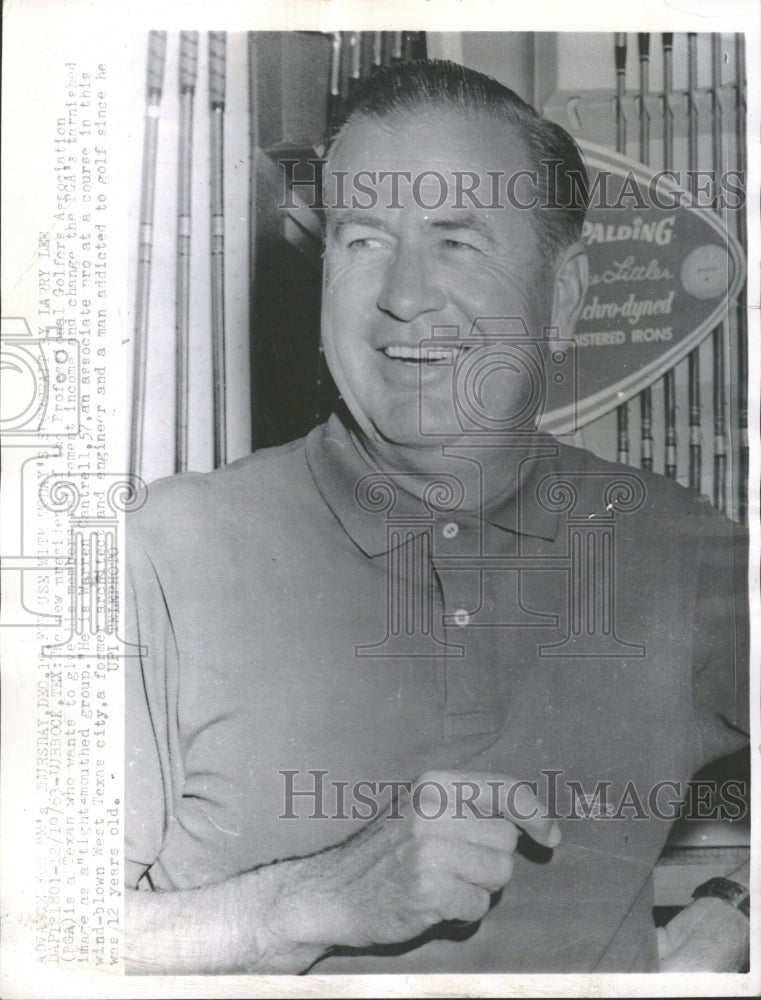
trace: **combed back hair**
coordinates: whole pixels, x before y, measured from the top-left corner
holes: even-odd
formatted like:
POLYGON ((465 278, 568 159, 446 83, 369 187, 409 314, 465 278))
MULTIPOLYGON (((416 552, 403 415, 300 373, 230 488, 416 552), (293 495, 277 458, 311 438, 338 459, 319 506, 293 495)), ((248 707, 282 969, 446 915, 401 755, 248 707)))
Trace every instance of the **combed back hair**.
POLYGON ((524 145, 532 169, 539 173, 538 206, 531 211, 545 258, 551 262, 567 247, 580 239, 588 198, 587 172, 577 143, 560 125, 542 118, 513 91, 489 76, 450 61, 438 60, 413 60, 396 62, 375 71, 361 81, 344 106, 340 126, 330 140, 327 158, 338 149, 347 130, 359 119, 379 119, 447 111, 507 125, 524 145))

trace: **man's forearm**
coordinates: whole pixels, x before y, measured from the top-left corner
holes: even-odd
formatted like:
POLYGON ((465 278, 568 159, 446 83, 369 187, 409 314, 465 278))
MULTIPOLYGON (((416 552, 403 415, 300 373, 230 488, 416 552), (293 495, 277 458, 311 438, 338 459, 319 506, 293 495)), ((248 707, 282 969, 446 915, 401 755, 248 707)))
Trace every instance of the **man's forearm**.
POLYGON ((443 920, 479 921, 490 908, 493 893, 501 891, 511 877, 519 827, 545 847, 556 847, 561 836, 556 824, 540 816, 541 802, 524 789, 521 817, 505 791, 515 786, 515 779, 490 773, 429 771, 419 779, 418 788, 434 785, 448 792, 446 810, 435 818, 417 813, 414 792, 396 803, 403 807, 392 821, 383 814, 341 843, 313 854, 268 864, 216 885, 183 891, 150 893, 130 891, 127 908, 127 964, 131 973, 219 974, 240 973, 303 973, 335 946, 364 947, 409 941, 443 920), (472 813, 459 813, 457 791, 464 781, 475 795, 472 813), (494 788, 502 791, 496 812, 494 788), (477 811, 490 808, 493 816, 477 811))
POLYGON ((188 890, 160 892, 126 891, 126 965, 131 974, 185 974, 302 973, 327 951, 325 945, 305 944, 292 939, 285 921, 279 918, 278 903, 291 879, 298 879, 297 864, 285 862, 240 875, 219 884, 188 890))

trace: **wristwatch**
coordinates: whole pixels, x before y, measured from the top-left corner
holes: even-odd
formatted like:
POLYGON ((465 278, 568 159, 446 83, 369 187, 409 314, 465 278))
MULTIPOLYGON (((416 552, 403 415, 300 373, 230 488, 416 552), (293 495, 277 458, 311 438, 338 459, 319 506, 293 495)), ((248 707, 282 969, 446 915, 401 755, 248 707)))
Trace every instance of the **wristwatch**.
POLYGON ((714 877, 697 887, 692 894, 693 899, 705 897, 716 897, 724 900, 737 909, 749 918, 750 914, 750 891, 739 883, 723 877, 714 877))

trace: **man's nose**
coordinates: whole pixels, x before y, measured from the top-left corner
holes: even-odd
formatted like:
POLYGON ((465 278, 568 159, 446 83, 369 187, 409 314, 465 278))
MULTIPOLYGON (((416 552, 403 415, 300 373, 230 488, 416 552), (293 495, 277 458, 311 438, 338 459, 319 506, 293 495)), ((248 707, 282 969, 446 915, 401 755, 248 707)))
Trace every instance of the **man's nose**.
POLYGON ((419 248, 407 247, 397 249, 387 266, 382 288, 378 298, 378 308, 400 320, 409 322, 423 313, 441 310, 446 302, 446 297, 436 278, 434 271, 425 259, 425 252, 419 248))

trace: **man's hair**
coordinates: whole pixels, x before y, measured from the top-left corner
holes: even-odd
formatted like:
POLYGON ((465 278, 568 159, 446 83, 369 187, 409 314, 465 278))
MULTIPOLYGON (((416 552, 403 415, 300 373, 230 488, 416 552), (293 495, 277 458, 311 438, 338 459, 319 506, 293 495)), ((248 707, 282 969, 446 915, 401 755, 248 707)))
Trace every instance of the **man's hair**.
POLYGON ((340 127, 330 140, 328 162, 349 128, 357 120, 449 111, 509 126, 525 147, 532 169, 537 171, 539 183, 537 208, 531 210, 545 258, 553 262, 560 252, 580 238, 588 200, 587 172, 577 142, 559 125, 543 118, 513 91, 489 76, 450 61, 438 60, 413 60, 396 62, 375 71, 360 82, 343 109, 340 127))

